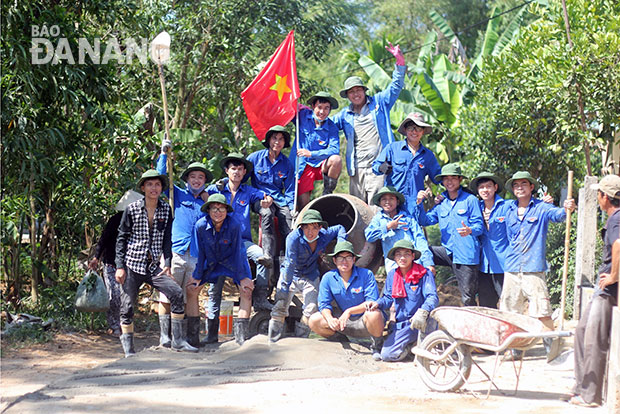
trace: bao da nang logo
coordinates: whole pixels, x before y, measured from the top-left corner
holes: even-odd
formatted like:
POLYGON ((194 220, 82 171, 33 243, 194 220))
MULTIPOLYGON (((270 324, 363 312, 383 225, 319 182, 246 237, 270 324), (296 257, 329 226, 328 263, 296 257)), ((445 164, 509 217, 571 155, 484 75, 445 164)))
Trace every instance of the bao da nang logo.
POLYGON ((142 38, 137 39, 129 38, 120 41, 115 37, 111 37, 103 41, 99 38, 88 39, 79 37, 76 42, 70 43, 68 38, 62 37, 59 27, 55 25, 50 26, 44 25, 40 26, 34 25, 31 28, 32 44, 30 49, 31 57, 31 63, 37 65, 50 64, 107 64, 111 63, 124 64, 130 64, 136 59, 142 64, 147 64, 149 56, 156 63, 165 63, 169 60, 170 54, 169 46, 171 37, 163 31, 150 45, 148 39, 142 38), (158 41, 163 33, 167 39, 167 47, 163 47, 158 41))

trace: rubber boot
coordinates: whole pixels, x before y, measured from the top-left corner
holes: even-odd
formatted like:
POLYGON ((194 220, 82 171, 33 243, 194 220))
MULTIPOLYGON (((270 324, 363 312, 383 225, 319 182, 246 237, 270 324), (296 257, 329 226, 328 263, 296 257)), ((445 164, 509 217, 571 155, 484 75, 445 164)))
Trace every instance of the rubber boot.
POLYGON ((296 322, 295 325, 295 336, 297 337, 304 338, 308 338, 310 333, 310 327, 306 324, 302 322, 296 322))
POLYGON ((133 333, 122 333, 119 338, 122 345, 125 356, 125 358, 135 355, 133 336, 133 333))
POLYGON ((279 321, 272 319, 271 318, 269 322, 268 333, 269 341, 272 342, 276 342, 281 339, 284 329, 284 322, 279 321))
POLYGON ((170 314, 161 315, 160 313, 159 317, 160 331, 160 341, 159 346, 169 348, 171 347, 170 328, 171 318, 170 314))
POLYGON ((200 331, 200 316, 195 316, 193 317, 187 317, 187 342, 192 346, 198 348, 200 345, 200 337, 199 333, 200 331))
POLYGON ((268 290, 267 287, 260 286, 255 288, 253 292, 253 303, 252 303, 255 312, 262 310, 271 311, 274 305, 270 303, 267 298, 267 294, 268 290))
POLYGON ((338 180, 334 178, 329 177, 327 174, 323 174, 323 185, 324 183, 323 192, 322 196, 323 195, 332 194, 336 187, 337 183, 338 180))
POLYGON ((204 341, 205 344, 211 344, 216 343, 218 342, 219 322, 219 318, 215 318, 213 319, 207 319, 207 336, 205 340, 204 341))
POLYGON ((382 360, 381 356, 381 352, 384 340, 383 336, 379 336, 381 337, 371 337, 371 348, 372 356, 373 360, 378 361, 382 360))
POLYGON ((172 318, 171 321, 172 333, 172 337, 171 348, 177 351, 194 352, 198 352, 198 348, 194 347, 187 343, 183 336, 183 319, 178 319, 172 318))
POLYGON ((233 321, 233 330, 236 343, 242 346, 246 339, 249 339, 249 318, 235 318, 233 321))

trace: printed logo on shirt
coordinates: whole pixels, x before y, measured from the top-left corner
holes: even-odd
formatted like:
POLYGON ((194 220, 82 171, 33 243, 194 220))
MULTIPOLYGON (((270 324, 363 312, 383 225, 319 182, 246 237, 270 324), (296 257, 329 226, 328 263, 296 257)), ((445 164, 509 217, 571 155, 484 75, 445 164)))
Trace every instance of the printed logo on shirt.
POLYGON ((319 139, 318 141, 319 145, 325 145, 326 143, 327 142, 319 139))
POLYGON ((356 294, 361 292, 362 288, 360 287, 356 288, 352 288, 351 292, 356 294))
POLYGON ((279 178, 283 178, 285 176, 283 172, 279 171, 278 170, 277 174, 279 178))
POLYGON ((463 214, 467 211, 464 209, 458 209, 457 212, 459 214, 463 214))
POLYGON ((222 243, 225 244, 230 244, 230 240, 228 239, 222 239, 222 243))
POLYGON ((239 200, 238 203, 239 204, 242 206, 244 206, 248 203, 247 202, 246 200, 239 200))
POLYGON ((424 168, 424 165, 421 163, 419 163, 418 166, 421 170, 422 169, 424 168))
POLYGON ((529 217, 528 220, 531 224, 532 223, 536 221, 537 219, 537 217, 529 217))
POLYGON ((411 289, 414 293, 418 288, 418 285, 411 285, 411 289))
POLYGON ((505 217, 498 217, 497 220, 501 223, 505 221, 505 217))

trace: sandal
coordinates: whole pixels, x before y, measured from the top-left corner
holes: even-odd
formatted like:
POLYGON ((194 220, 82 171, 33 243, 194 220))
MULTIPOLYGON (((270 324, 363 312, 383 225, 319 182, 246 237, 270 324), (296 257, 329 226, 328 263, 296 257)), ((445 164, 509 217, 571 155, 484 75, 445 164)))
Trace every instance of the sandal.
POLYGON ((595 403, 591 403, 585 402, 585 400, 579 395, 574 395, 569 401, 570 404, 583 407, 587 407, 591 408, 598 407, 599 405, 595 403))

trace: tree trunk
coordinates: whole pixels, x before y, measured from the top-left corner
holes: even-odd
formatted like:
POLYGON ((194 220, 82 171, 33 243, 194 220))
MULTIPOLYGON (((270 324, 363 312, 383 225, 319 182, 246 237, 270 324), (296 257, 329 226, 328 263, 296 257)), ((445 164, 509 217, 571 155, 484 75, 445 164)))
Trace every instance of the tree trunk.
POLYGON ((191 113, 191 108, 195 94, 197 90, 198 84, 198 77, 201 72, 204 65, 205 57, 208 50, 208 45, 209 43, 207 39, 203 44, 201 50, 201 58, 199 62, 198 66, 194 72, 194 74, 191 87, 188 94, 187 101, 185 104, 185 112, 180 127, 185 129, 191 113))
POLYGON ((38 289, 40 276, 38 267, 38 263, 36 263, 37 251, 36 244, 37 246, 36 216, 36 206, 34 196, 35 188, 34 173, 32 173, 30 177, 28 199, 29 197, 29 204, 30 208, 29 215, 30 223, 29 228, 32 264, 31 275, 31 301, 36 304, 39 300, 39 293, 38 289))
POLYGON ((186 50, 185 58, 181 67, 181 73, 180 73, 178 90, 174 116, 172 124, 172 128, 177 128, 179 126, 183 112, 185 107, 186 93, 187 73, 191 51, 191 48, 188 47, 188 50, 186 50))

